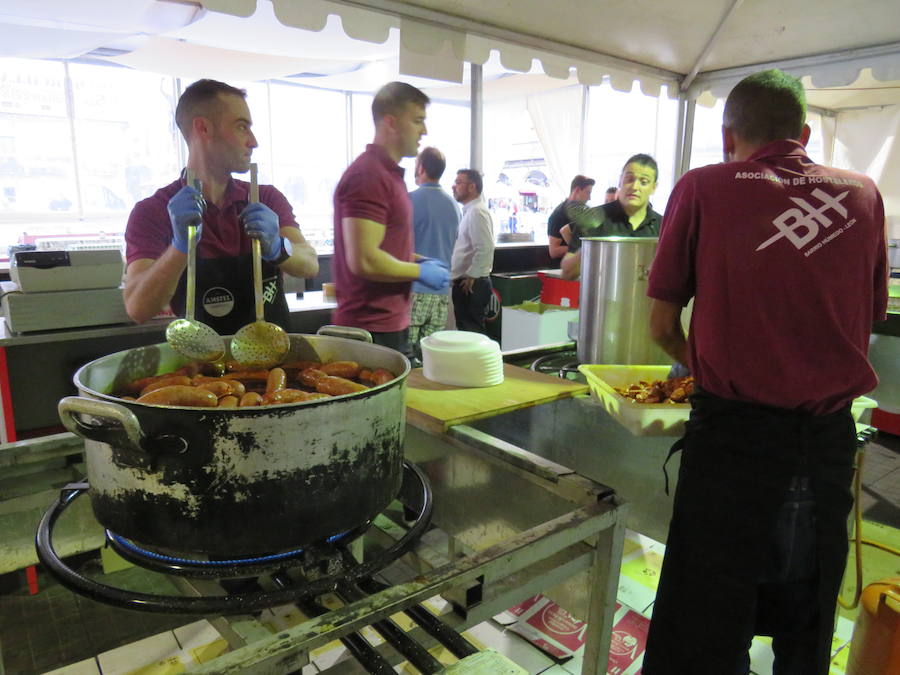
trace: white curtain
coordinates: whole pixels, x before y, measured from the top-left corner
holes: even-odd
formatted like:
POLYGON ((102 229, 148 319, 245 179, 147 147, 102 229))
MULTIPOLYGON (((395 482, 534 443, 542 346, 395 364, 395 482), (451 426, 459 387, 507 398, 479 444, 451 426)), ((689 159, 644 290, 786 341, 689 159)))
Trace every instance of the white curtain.
POLYGON ((527 97, 527 107, 537 136, 542 146, 549 170, 551 180, 560 193, 568 195, 572 178, 583 170, 581 163, 583 86, 574 86, 533 95, 527 97))
POLYGON ((862 172, 875 180, 884 198, 887 216, 900 216, 900 139, 900 104, 883 107, 841 112, 837 116, 835 132, 834 166, 862 172))

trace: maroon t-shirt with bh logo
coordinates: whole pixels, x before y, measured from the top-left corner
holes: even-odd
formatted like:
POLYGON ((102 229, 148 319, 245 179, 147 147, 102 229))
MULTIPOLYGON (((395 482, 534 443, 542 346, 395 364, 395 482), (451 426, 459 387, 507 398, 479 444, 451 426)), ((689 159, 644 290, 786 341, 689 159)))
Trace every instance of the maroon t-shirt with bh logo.
POLYGON ((816 165, 798 142, 786 140, 767 144, 746 161, 712 165, 690 171, 681 178, 670 196, 650 277, 648 296, 684 306, 694 296, 689 339, 690 368, 700 387, 720 397, 821 414, 832 412, 875 386, 877 379, 866 358, 872 322, 886 318, 887 272, 884 205, 873 181, 862 174, 816 165))

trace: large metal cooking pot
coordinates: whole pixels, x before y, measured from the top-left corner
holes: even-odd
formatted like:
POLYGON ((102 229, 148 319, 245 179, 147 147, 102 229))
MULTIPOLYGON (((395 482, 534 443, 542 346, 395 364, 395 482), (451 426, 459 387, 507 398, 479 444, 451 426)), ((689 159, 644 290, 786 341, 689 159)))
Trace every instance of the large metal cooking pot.
POLYGON ((577 352, 580 362, 586 364, 665 364, 672 361, 651 338, 649 328, 650 300, 647 296, 649 271, 659 241, 652 237, 590 237, 582 239, 581 284, 580 290, 577 352))
POLYGON ((391 382, 357 393, 308 402, 264 407, 227 409, 154 406, 119 399, 109 395, 133 379, 173 371, 186 362, 165 343, 123 351, 96 360, 80 368, 73 377, 81 396, 64 398, 59 404, 60 417, 67 429, 85 438, 86 459, 93 510, 99 522, 114 532, 148 546, 179 551, 232 556, 277 551, 320 541, 364 523, 386 507, 395 497, 401 484, 405 417, 405 382, 411 366, 401 353, 381 346, 342 337, 293 334, 287 360, 353 360, 369 368, 386 368, 399 376, 391 382))

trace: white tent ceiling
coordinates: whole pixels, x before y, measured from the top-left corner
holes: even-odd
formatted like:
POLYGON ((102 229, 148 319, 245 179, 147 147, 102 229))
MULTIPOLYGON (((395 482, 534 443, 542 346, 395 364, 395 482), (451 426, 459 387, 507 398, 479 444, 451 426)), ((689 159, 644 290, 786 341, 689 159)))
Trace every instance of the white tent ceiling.
MULTIPOLYGON (((531 72, 535 60, 546 75, 568 82, 599 83, 606 76, 616 88, 630 89, 636 79, 646 93, 655 94, 666 84, 670 96, 686 86, 689 96, 723 95, 739 77, 764 65, 776 64, 799 76, 807 76, 812 104, 835 109, 900 102, 900 2, 896 0, 818 0, 814 4, 777 0, 627 0, 567 0, 559 4, 536 0, 83 0, 4 0, 0 9, 0 55, 51 58, 103 56, 129 66, 187 76, 213 76, 247 80, 300 75, 309 84, 371 90, 373 79, 393 72, 459 82, 464 78, 463 62, 486 63, 485 82, 505 71, 531 72)), ((550 86, 542 77, 531 75, 525 86, 550 86)), ((433 91, 439 82, 423 79, 433 91)))

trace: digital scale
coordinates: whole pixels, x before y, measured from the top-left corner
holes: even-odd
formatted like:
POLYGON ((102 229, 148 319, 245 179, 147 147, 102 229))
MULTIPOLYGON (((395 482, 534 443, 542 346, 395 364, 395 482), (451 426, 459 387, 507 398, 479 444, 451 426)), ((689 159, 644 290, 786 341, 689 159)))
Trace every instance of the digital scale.
POLYGON ((124 266, 122 254, 119 248, 85 250, 43 250, 15 251, 10 258, 10 282, 1 283, 3 294, 0 302, 9 330, 17 333, 130 322, 125 309, 121 288, 124 266))

